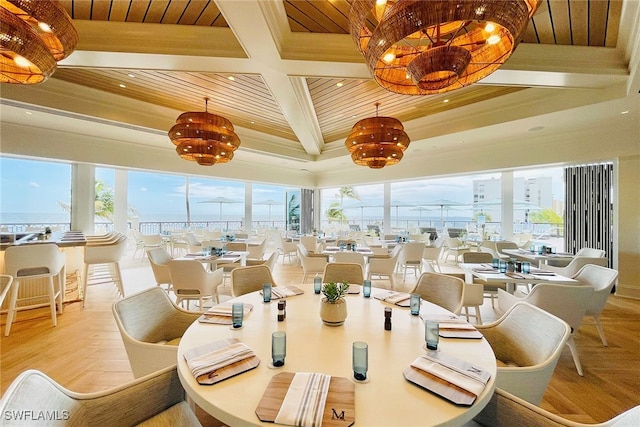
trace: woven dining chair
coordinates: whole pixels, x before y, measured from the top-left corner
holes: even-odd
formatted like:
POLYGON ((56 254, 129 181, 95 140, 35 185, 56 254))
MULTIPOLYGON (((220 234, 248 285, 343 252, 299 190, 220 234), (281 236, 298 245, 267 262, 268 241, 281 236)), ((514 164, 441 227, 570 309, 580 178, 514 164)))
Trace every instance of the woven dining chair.
POLYGON ((340 283, 344 283, 362 285, 364 280, 364 273, 361 265, 356 263, 347 263, 331 262, 324 267, 323 278, 323 283, 333 282, 340 283))
POLYGON ((455 314, 460 314, 463 304, 464 287, 465 283, 462 279, 444 274, 426 272, 421 274, 412 293, 418 293, 425 300, 440 306, 450 311, 455 314))
POLYGON ((271 283, 272 286, 277 286, 274 280, 268 265, 254 265, 256 266, 237 267, 231 273, 231 292, 234 297, 237 297, 249 293, 262 290, 263 284, 267 283, 271 283))

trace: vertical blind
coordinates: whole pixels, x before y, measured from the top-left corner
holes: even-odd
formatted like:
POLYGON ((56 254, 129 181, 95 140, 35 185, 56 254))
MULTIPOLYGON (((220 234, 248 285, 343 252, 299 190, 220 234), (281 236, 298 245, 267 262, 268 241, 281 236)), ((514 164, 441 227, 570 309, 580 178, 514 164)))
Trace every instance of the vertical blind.
POLYGON ((310 189, 301 189, 300 218, 301 216, 301 233, 306 234, 311 234, 313 227, 313 202, 314 190, 310 189))
POLYGON ((605 250, 610 268, 613 264, 613 177, 613 163, 604 164, 568 167, 564 169, 565 187, 565 246, 567 251, 574 253, 584 247, 595 248, 605 250))

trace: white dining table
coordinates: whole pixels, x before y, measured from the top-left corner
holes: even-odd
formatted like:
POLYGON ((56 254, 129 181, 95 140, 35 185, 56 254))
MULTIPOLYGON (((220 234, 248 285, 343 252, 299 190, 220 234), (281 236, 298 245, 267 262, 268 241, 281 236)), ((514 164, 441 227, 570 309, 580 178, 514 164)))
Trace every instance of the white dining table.
POLYGON ((522 283, 534 285, 540 283, 557 283, 570 285, 579 283, 577 280, 551 272, 540 270, 535 267, 531 267, 531 274, 515 273, 501 273, 497 271, 489 271, 490 264, 472 263, 459 263, 458 265, 471 275, 487 283, 501 284, 506 283, 508 292, 513 293, 515 290, 515 284, 522 283))
MULTIPOLYGON (((488 403, 495 389, 496 361, 493 351, 485 339, 440 338, 439 352, 474 364, 492 374, 484 389, 471 406, 457 405, 404 379, 403 372, 417 357, 426 353, 424 335, 424 321, 418 316, 412 316, 407 308, 403 308, 375 299, 374 295, 389 291, 373 288, 372 298, 364 298, 362 294, 347 295, 348 317, 342 326, 333 327, 323 324, 319 315, 322 294, 315 295, 310 285, 298 285, 304 294, 287 298, 285 321, 277 322, 277 300, 264 304, 259 291, 244 295, 233 300, 253 304, 253 310, 245 317, 243 327, 235 330, 228 325, 207 324, 196 321, 187 329, 179 344, 177 362, 179 376, 188 396, 205 411, 226 424, 233 426, 260 426, 274 424, 260 421, 255 412, 266 389, 274 375, 284 372, 315 372, 348 379, 354 382, 355 394, 355 425, 371 427, 393 426, 460 425, 472 419, 488 403), (261 360, 258 367, 212 385, 200 385, 189 369, 184 357, 185 352, 201 345, 228 338, 236 338, 250 347, 261 360), (353 380, 351 345, 355 341, 366 341, 369 347, 369 367, 367 383, 353 380), (269 367, 271 359, 271 334, 275 331, 286 331, 287 347, 285 365, 279 368, 269 367), (384 307, 392 307, 392 330, 384 330, 384 307)), ((422 301, 421 316, 450 316, 451 313, 436 305, 422 301)))
POLYGON ((574 258, 574 256, 570 254, 564 254, 560 253, 552 254, 539 254, 528 250, 520 249, 502 249, 503 252, 516 258, 523 261, 527 261, 532 262, 536 267, 541 263, 547 263, 548 260, 561 259, 566 260, 570 260, 574 258))
POLYGON ((203 255, 195 253, 186 255, 176 259, 194 259, 199 261, 204 264, 208 264, 210 272, 217 269, 219 264, 237 263, 242 266, 246 266, 246 260, 249 253, 248 251, 231 251, 221 256, 209 255, 203 255))

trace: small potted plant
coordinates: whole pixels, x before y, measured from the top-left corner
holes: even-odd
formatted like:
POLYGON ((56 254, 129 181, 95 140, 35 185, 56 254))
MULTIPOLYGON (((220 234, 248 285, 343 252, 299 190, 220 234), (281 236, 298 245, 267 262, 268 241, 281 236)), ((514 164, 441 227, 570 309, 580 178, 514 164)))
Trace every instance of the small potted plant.
POLYGON ((347 316, 347 305, 344 297, 350 286, 345 282, 341 283, 329 282, 323 285, 322 290, 324 297, 322 300, 320 311, 320 317, 325 324, 329 326, 338 326, 343 324, 347 316))

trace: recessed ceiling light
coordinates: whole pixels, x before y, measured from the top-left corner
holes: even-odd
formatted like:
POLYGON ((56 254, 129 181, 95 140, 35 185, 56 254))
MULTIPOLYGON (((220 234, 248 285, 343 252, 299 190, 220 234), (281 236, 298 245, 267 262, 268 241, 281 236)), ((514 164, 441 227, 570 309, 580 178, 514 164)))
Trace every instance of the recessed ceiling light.
POLYGON ((135 74, 131 73, 128 73, 127 76, 131 78, 135 78, 135 74))
POLYGON ((343 85, 343 83, 341 82, 339 82, 337 83, 336 84, 337 87, 342 87, 343 85))
POLYGON ((448 103, 449 101, 449 99, 447 99, 443 100, 444 103, 448 103))
POLYGON ((629 113, 630 111, 628 110, 624 110, 626 111, 623 111, 619 114, 624 115, 625 115, 629 113))
POLYGON ((533 132, 539 131, 545 128, 542 126, 534 126, 536 127, 529 128, 528 131, 533 132))
POLYGON ((228 80, 233 81, 235 81, 235 77, 233 76, 228 76, 228 78, 227 76, 228 80))
POLYGON ((253 121, 249 122, 252 124, 255 124, 255 122, 253 121))
POLYGON ((124 88, 126 88, 126 85, 121 83, 120 85, 119 83, 119 87, 124 88))
POLYGON ((29 111, 25 111, 25 114, 28 115, 32 115, 33 113, 29 111))

